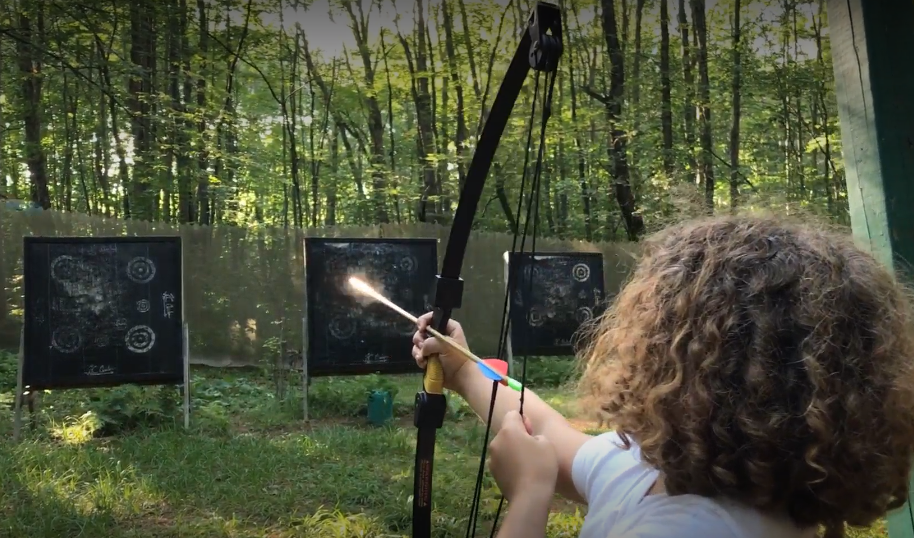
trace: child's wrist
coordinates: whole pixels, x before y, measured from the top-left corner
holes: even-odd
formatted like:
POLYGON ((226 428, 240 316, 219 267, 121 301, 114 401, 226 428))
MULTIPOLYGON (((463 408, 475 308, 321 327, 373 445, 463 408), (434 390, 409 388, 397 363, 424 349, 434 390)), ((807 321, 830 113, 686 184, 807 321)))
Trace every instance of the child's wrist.
POLYGON ((476 381, 474 374, 482 375, 477 368, 474 368, 471 361, 467 360, 454 372, 453 379, 449 384, 453 390, 463 397, 466 393, 466 389, 476 381))
POLYGON ((523 504, 530 508, 541 508, 544 510, 548 510, 555 496, 555 489, 554 484, 539 483, 520 488, 514 499, 507 499, 514 504, 523 504))

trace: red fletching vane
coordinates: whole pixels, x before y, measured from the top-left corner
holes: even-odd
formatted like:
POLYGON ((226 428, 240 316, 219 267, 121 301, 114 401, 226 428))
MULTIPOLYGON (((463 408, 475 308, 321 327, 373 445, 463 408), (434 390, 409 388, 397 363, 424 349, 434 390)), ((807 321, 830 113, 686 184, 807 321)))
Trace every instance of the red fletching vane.
POLYGON ((502 378, 508 376, 508 362, 495 358, 485 358, 480 366, 480 370, 490 379, 501 382, 504 386, 508 383, 502 378), (491 375, 493 371, 503 377, 491 375))

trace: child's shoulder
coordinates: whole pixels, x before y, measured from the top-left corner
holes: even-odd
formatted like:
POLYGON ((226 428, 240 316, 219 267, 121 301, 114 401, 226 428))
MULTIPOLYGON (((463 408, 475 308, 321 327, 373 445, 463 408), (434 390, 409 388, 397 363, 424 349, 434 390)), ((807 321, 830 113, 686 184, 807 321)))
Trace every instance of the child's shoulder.
POLYGON ((572 468, 572 478, 576 488, 591 508, 596 504, 609 504, 621 507, 638 502, 646 494, 658 477, 658 471, 641 462, 639 447, 632 443, 628 449, 619 435, 614 432, 610 432, 593 437, 580 447, 573 461, 572 468))
POLYGON ((681 538, 765 538, 772 536, 787 538, 800 538, 804 536, 787 518, 775 518, 730 502, 693 495, 670 496, 665 494, 647 495, 659 476, 659 472, 641 461, 640 450, 633 442, 628 450, 619 436, 614 433, 606 433, 592 438, 580 448, 574 460, 572 473, 575 486, 588 503, 588 514, 580 537, 666 538, 674 535, 681 538))

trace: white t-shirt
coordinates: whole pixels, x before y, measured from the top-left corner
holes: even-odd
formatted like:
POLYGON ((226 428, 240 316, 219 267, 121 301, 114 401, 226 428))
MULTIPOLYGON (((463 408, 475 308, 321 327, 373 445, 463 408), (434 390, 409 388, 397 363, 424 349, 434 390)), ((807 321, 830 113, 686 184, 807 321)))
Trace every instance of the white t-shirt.
POLYGON ((576 489, 588 503, 588 511, 579 538, 807 538, 815 536, 815 529, 800 530, 787 518, 779 519, 736 503, 692 495, 671 496, 663 493, 646 496, 660 473, 641 461, 639 448, 634 443, 630 450, 625 450, 619 437, 614 433, 607 433, 593 438, 581 446, 573 461, 572 476, 576 489))

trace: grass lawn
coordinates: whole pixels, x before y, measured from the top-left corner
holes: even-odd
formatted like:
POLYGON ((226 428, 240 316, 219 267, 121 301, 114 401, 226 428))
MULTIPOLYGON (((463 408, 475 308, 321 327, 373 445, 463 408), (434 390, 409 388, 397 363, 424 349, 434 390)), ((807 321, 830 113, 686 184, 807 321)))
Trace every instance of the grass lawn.
MULTIPOLYGON (((257 373, 204 370, 194 372, 194 410, 190 432, 179 426, 180 404, 175 389, 129 387, 44 393, 36 430, 26 428, 23 442, 13 445, 11 400, 15 377, 13 357, 7 355, 0 358, 0 537, 59 538, 178 538, 397 537, 410 535, 412 480, 416 435, 411 423, 412 401, 419 381, 416 376, 315 379, 310 400, 311 423, 303 423, 299 404, 278 400, 271 378, 257 373), (364 414, 368 391, 384 387, 395 393, 395 423, 379 428, 367 425, 364 414)), ((455 397, 438 440, 435 459, 433 528, 436 537, 464 537, 485 427, 455 397)), ((553 506, 549 536, 577 536, 585 509, 558 499, 553 506)), ((486 536, 498 501, 498 490, 489 478, 484 487, 480 536, 486 536)), ((537 392, 569 416, 575 415, 574 405, 555 388, 538 388, 537 392)), ((849 534, 858 538, 887 537, 883 524, 873 529, 849 534)), ((583 430, 594 426, 575 420, 583 430)), ((551 384, 544 374, 540 384, 551 384)))

